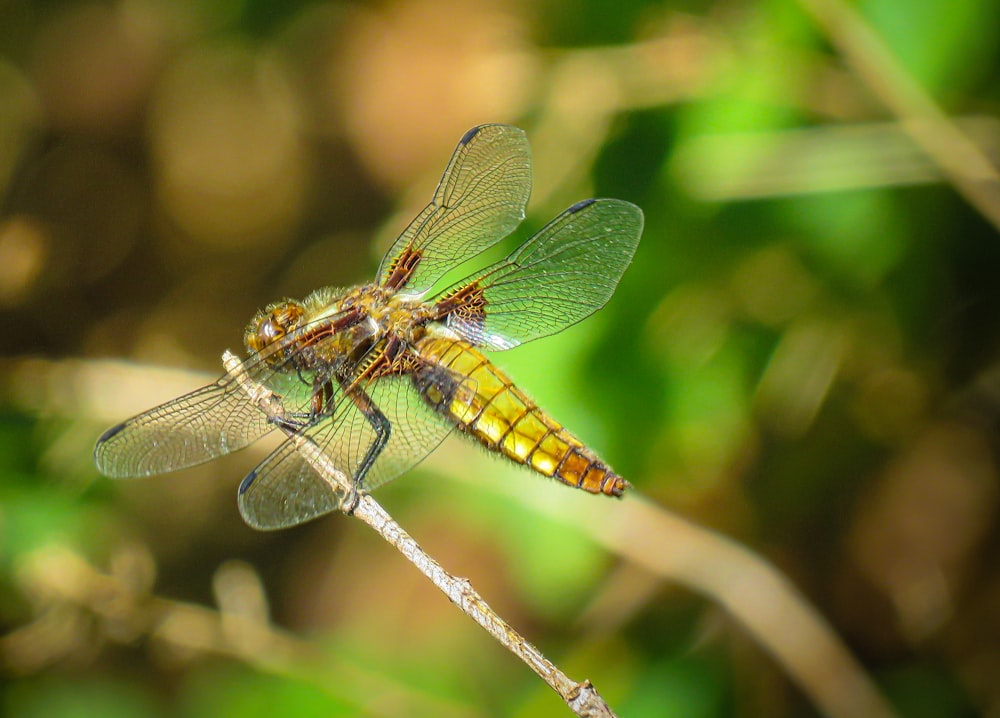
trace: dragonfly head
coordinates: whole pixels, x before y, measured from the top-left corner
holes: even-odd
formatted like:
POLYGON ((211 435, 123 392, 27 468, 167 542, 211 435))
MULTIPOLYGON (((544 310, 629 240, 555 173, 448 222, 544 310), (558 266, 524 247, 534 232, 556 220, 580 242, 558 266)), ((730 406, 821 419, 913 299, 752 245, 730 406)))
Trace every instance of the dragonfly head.
MULTIPOLYGON (((305 313, 303 306, 295 301, 288 300, 269 306, 257 314, 246 329, 244 339, 248 350, 260 354, 300 326, 305 313)), ((267 357, 268 361, 279 361, 285 353, 279 350, 272 356, 267 357)))

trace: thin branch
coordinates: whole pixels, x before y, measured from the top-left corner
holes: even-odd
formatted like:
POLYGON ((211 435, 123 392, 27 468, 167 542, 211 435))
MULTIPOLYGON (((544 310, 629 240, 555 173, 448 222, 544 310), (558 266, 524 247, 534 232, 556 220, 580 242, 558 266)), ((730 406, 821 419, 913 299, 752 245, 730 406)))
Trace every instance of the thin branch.
MULTIPOLYGON (((370 526, 386 541, 393 546, 465 613, 526 664, 560 695, 569 707, 579 716, 611 718, 614 714, 589 681, 577 682, 569 678, 499 616, 473 588, 468 580, 454 577, 424 551, 370 495, 358 492, 351 479, 336 467, 328 456, 309 438, 294 431, 281 421, 275 422, 289 438, 314 470, 340 494, 346 497, 342 511, 359 519, 370 526)), ((272 419, 283 419, 284 409, 279 396, 249 378, 239 358, 227 350, 222 357, 225 368, 238 381, 252 402, 272 419)))
MULTIPOLYGON (((551 501, 541 492, 521 491, 515 482, 488 482, 489 489, 527 506, 540 515, 571 525, 616 555, 666 579, 690 587, 721 606, 774 660, 815 706, 820 713, 831 718, 894 718, 895 711, 846 645, 822 615, 770 561, 735 541, 676 515, 636 493, 612 511, 604 502, 551 501)), ((606 631, 619 614, 603 602, 590 613, 601 617, 601 621, 581 621, 606 631)))

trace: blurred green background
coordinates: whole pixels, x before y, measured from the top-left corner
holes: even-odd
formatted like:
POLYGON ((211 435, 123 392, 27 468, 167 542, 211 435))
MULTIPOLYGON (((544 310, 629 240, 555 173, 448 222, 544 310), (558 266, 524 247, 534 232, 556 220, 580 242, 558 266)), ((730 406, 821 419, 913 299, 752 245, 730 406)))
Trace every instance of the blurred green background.
POLYGON ((255 448, 180 474, 118 484, 96 475, 90 456, 102 429, 219 374, 221 351, 241 348, 243 326, 268 301, 370 279, 387 244, 425 202, 461 133, 480 122, 517 123, 533 142, 536 186, 520 239, 572 202, 591 196, 622 197, 643 207, 647 226, 636 258, 608 307, 583 325, 495 357, 525 390, 595 448, 656 505, 579 495, 451 439, 426 462, 376 495, 445 568, 468 579, 503 616, 576 680, 590 678, 620 716, 810 716, 815 715, 1000 716, 1000 585, 997 454, 1000 420, 1000 191, 992 163, 1000 149, 1000 6, 993 0, 746 1, 390 0, 381 3, 260 0, 5 1, 0 7, 0 713, 12 716, 544 716, 569 714, 555 695, 358 522, 335 515, 283 533, 256 533, 240 523, 234 489, 267 448, 255 448))

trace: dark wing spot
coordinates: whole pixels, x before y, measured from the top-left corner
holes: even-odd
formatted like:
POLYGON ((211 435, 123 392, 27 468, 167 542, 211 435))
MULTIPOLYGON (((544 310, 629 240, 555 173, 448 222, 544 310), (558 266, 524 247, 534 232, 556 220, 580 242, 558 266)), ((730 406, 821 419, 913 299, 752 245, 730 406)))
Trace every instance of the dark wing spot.
POLYGON ((569 213, 575 213, 589 206, 597 201, 596 199, 586 199, 588 200, 583 200, 572 205, 567 211, 569 213))
POLYGON ((481 126, 477 126, 470 129, 464 134, 460 140, 459 145, 462 146, 467 145, 479 132, 482 129, 481 126))
POLYGON ((126 427, 126 423, 120 423, 104 432, 100 437, 97 442, 98 447, 109 440, 120 432, 126 427))
POLYGON ((242 496, 250 487, 256 478, 257 476, 257 470, 253 469, 241 482, 238 490, 238 494, 242 496))

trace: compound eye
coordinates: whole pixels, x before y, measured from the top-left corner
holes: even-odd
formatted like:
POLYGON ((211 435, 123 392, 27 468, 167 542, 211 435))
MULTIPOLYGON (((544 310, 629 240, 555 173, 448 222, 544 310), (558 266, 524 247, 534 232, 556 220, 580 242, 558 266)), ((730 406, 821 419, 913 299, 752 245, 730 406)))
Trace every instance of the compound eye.
POLYGON ((275 340, 275 328, 271 319, 267 317, 263 317, 254 324, 246 333, 246 343, 249 350, 258 353, 275 340))
POLYGON ((259 334, 264 345, 268 344, 278 339, 285 334, 284 329, 277 324, 273 318, 269 318, 262 323, 259 330, 259 334))
POLYGON ((304 313, 303 309, 294 303, 286 303, 277 306, 262 314, 252 323, 246 334, 246 342, 248 349, 258 353, 279 340, 291 331, 295 329, 304 313))

